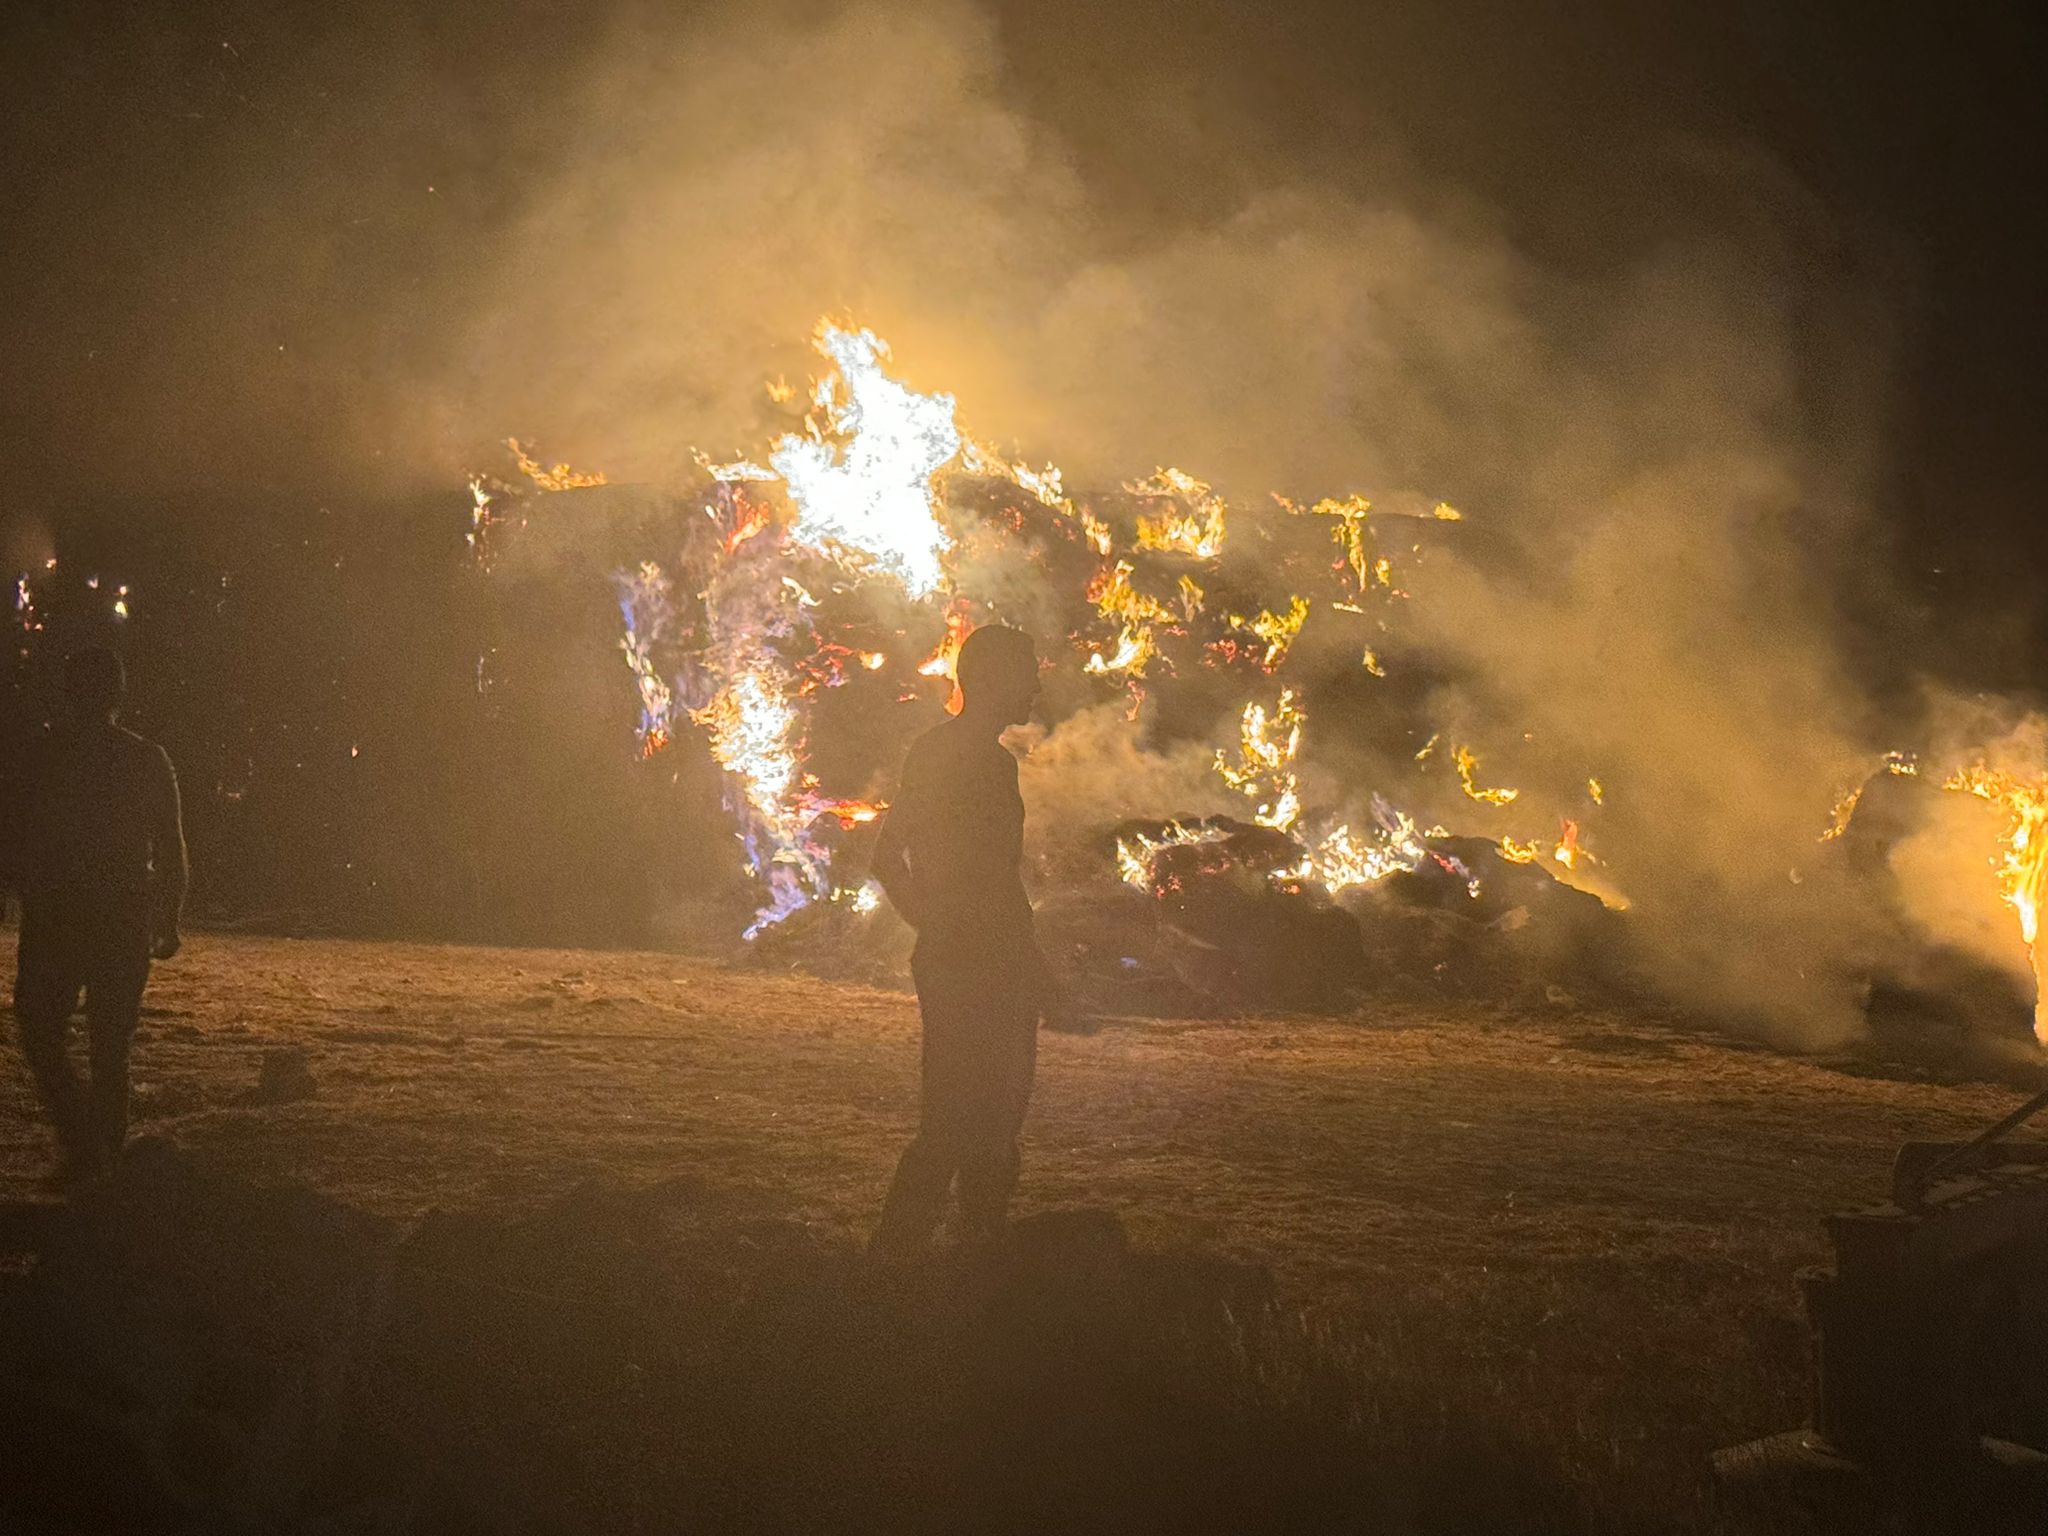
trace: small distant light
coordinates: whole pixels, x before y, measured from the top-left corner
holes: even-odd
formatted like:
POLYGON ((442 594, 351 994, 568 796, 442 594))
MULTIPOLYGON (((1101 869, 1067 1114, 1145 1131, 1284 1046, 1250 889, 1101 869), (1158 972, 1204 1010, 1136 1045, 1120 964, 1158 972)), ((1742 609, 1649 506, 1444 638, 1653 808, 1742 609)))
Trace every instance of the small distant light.
POLYGON ((96 574, 88 578, 87 584, 89 589, 96 590, 100 587, 100 577, 96 574))
POLYGON ((359 746, 352 743, 348 753, 352 759, 359 757, 360 753, 359 746))
POLYGON ((124 620, 129 617, 129 609, 125 600, 117 600, 113 606, 113 611, 116 617, 124 620))

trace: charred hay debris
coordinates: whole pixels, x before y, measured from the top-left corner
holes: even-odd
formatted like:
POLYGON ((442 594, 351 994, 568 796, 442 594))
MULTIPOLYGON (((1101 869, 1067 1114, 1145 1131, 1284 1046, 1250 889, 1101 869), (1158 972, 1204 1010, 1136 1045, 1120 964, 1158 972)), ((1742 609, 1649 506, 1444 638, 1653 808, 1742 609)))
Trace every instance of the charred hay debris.
MULTIPOLYGON (((1159 838, 1142 883, 1098 879, 1050 889, 1038 903, 1038 937, 1088 1009, 1109 1013, 1197 1015, 1271 1008, 1343 1012, 1378 996, 1447 996, 1571 1000, 1621 984, 1612 925, 1620 919, 1593 897, 1560 884, 1539 868, 1503 862, 1475 895, 1468 860, 1488 859, 1493 848, 1480 840, 1435 839, 1418 867, 1332 894, 1322 883, 1290 874, 1302 861, 1301 845, 1285 833, 1224 815, 1173 822, 1124 824, 1101 839, 1106 858, 1148 836, 1159 838)), ((911 934, 886 913, 863 918, 828 906, 800 913, 755 939, 742 953, 751 962, 889 985, 906 984, 911 934)))
MULTIPOLYGON (((914 391, 890 374, 888 348, 870 331, 824 322, 815 337, 826 367, 808 393, 771 389, 765 452, 720 463, 699 454, 695 480, 681 488, 618 487, 512 444, 519 473, 472 479, 472 546, 505 590, 558 577, 566 562, 613 562, 622 659, 637 703, 637 745, 649 778, 685 782, 685 737, 714 763, 737 858, 691 890, 699 909, 746 905, 736 927, 759 962, 899 980, 905 944, 865 876, 866 856, 906 742, 948 706, 954 654, 974 626, 1008 621, 1039 636, 1048 729, 1037 733, 1026 774, 1044 930, 1098 1000, 1234 1006, 1338 1006, 1392 985, 1569 995, 1626 982, 1627 862, 1628 789, 1568 744, 1477 741, 1432 719, 1442 691, 1427 651, 1403 644, 1404 584, 1464 519, 1440 501, 1322 494, 1239 505, 1196 476, 1171 467, 1087 494, 965 432, 949 395, 914 391)), ((1996 880, 2029 952, 2048 864, 2048 781, 1976 765, 1944 781, 1995 807, 2003 821, 1996 880)), ((1838 805, 1833 835, 1857 815, 1854 794, 1838 805)), ((1901 923, 1892 937, 1922 948, 1925 936, 1901 923)), ((479 687, 506 658, 479 657, 479 687)))

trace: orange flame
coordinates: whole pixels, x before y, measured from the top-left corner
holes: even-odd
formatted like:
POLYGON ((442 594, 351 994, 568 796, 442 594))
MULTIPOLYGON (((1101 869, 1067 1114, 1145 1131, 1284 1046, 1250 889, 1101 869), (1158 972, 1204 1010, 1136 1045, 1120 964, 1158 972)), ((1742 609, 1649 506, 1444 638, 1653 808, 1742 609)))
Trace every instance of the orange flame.
POLYGON ((2003 850, 1995 864, 2003 898, 2017 913, 2022 940, 2026 944, 2037 981, 2036 1037, 2048 1044, 2048 999, 2041 994, 2044 960, 2038 940, 2040 911, 2048 894, 2048 776, 2027 780, 1979 764, 1952 774, 1942 785, 1946 789, 1968 793, 1998 806, 2008 818, 2003 850))
POLYGON ((518 469, 542 491, 553 492, 604 485, 608 483, 604 472, 580 472, 561 462, 548 468, 532 457, 516 438, 508 438, 505 443, 515 457, 518 469))
POLYGON ((957 681, 957 661, 960 649, 966 638, 976 627, 969 615, 965 601, 957 601, 948 608, 945 618, 945 630, 938 645, 917 669, 920 676, 945 678, 953 683, 946 705, 948 714, 957 715, 965 702, 957 681))

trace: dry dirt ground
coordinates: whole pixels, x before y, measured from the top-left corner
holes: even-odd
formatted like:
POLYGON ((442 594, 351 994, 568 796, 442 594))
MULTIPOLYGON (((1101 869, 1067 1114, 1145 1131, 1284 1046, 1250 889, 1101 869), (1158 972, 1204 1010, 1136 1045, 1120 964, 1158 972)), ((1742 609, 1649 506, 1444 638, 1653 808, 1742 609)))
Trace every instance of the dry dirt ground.
MULTIPOLYGON (((1025 1146, 1024 1208, 1109 1207, 1141 1246, 1212 1254, 1272 1267, 1292 1305, 1347 1319, 1401 1409, 1501 1423, 1584 1490, 1591 1510, 1629 1528, 1709 1529, 1714 1522, 1702 1468, 1711 1448, 1797 1422, 1806 1382, 1792 1275, 1823 1256, 1821 1216, 1880 1196, 1898 1142, 1968 1133, 2016 1102, 2014 1089, 1867 1074, 1564 1007, 1540 1016, 1426 1004, 1390 1006, 1357 1019, 1106 1020, 1096 1034, 1046 1034, 1025 1146)), ((917 1016, 908 996, 647 954, 470 948, 198 935, 153 980, 137 1055, 137 1123, 256 1179, 297 1180, 401 1220, 437 1207, 525 1211, 592 1177, 646 1184, 686 1174, 851 1243, 866 1232, 915 1110, 917 1016), (263 1052, 288 1045, 307 1052, 316 1091, 297 1103, 252 1102, 263 1052)), ((0 1198, 31 1198, 53 1162, 17 1058, 0 1071, 0 1198)))

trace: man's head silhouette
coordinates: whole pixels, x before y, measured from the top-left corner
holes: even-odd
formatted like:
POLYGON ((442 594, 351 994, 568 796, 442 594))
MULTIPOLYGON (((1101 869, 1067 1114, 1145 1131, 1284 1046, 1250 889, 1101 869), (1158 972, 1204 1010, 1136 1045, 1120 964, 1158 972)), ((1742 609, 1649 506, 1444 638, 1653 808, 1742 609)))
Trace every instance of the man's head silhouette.
POLYGON ((1000 624, 976 628, 964 641, 957 657, 956 676, 963 697, 962 716, 995 725, 999 729, 1026 721, 1039 692, 1038 663, 1032 638, 1026 632, 1000 624))
POLYGON ((82 723, 112 719, 124 698, 126 682, 124 666, 117 654, 104 646, 88 646, 70 654, 65 660, 62 677, 63 694, 66 705, 73 718, 82 723))

